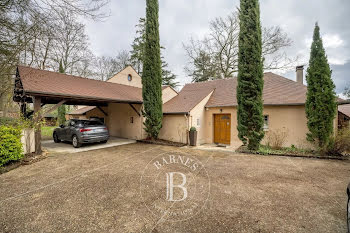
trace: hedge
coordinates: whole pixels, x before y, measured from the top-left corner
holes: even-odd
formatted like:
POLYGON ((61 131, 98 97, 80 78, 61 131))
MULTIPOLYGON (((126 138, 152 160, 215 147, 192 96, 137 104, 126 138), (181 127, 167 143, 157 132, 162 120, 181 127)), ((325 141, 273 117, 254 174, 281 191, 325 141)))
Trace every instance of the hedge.
POLYGON ((15 161, 20 159, 23 158, 23 150, 21 140, 21 130, 19 127, 7 126, 0 126, 0 166, 2 166, 6 164, 11 161, 15 161))

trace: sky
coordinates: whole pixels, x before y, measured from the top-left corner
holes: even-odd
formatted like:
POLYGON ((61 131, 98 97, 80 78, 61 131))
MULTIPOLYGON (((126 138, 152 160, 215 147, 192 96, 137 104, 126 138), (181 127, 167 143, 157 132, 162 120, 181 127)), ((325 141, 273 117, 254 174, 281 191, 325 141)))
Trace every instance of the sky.
MULTIPOLYGON (((294 42, 286 51, 289 57, 299 56, 298 64, 307 66, 309 57, 313 31, 316 21, 318 22, 329 62, 333 71, 332 77, 336 86, 336 93, 341 94, 346 86, 350 86, 350 25, 350 0, 260 0, 261 19, 263 27, 280 26, 294 42)), ((210 21, 217 17, 224 17, 239 8, 239 0, 159 0, 160 44, 166 48, 163 54, 172 72, 176 74, 179 82, 183 84, 191 82, 191 78, 186 75, 184 68, 188 61, 183 47, 183 43, 187 44, 191 36, 200 40, 208 31, 210 21)), ((99 56, 114 56, 121 50, 131 50, 131 44, 135 38, 136 26, 140 17, 145 17, 146 0, 111 0, 104 10, 111 15, 102 21, 95 21, 89 20, 85 21, 92 51, 99 56)), ((295 68, 288 71, 273 71, 295 81, 295 68)))

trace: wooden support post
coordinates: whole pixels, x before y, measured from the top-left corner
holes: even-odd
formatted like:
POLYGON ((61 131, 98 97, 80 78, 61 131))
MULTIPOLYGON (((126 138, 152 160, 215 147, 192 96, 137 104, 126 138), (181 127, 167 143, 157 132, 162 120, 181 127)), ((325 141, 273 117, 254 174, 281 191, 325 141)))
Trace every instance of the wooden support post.
POLYGON ((129 104, 134 111, 139 115, 137 116, 141 116, 141 115, 132 104, 129 103, 129 104))
POLYGON ((96 107, 106 116, 108 116, 108 114, 99 106, 96 107))
POLYGON ((60 102, 53 106, 44 113, 43 114, 40 119, 45 115, 50 113, 58 108, 66 102, 66 100, 61 100, 60 102))
POLYGON ((42 153, 41 142, 41 126, 40 122, 41 118, 40 114, 41 104, 41 98, 39 97, 35 97, 34 100, 34 116, 35 140, 35 152, 36 154, 40 154, 42 153))

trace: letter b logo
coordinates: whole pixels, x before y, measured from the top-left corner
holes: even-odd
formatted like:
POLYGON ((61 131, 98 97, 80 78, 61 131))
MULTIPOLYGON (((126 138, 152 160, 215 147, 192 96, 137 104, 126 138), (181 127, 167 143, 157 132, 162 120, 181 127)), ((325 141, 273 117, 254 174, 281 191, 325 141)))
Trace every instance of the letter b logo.
POLYGON ((183 173, 177 172, 168 172, 170 173, 166 173, 167 185, 167 193, 166 200, 171 201, 182 201, 186 199, 187 197, 187 189, 184 185, 186 184, 186 177, 183 173), (182 189, 183 193, 183 195, 181 199, 174 199, 174 188, 178 188, 182 189), (182 183, 180 184, 174 184, 174 176, 175 174, 180 175, 182 179, 182 183))

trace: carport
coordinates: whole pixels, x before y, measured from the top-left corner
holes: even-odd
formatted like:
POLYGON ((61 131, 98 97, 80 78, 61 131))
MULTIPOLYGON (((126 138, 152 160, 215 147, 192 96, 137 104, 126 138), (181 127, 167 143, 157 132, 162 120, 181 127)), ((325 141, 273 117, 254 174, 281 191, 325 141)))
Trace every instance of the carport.
MULTIPOLYGON (((80 105, 95 106, 108 117, 107 126, 112 128, 111 136, 124 136, 119 134, 127 131, 128 127, 124 123, 129 120, 129 116, 132 112, 138 119, 137 123, 130 128, 131 132, 137 131, 138 137, 142 137, 142 117, 141 113, 142 103, 142 89, 140 88, 113 83, 106 82, 69 75, 43 70, 18 65, 15 79, 13 101, 20 103, 21 112, 24 117, 33 117, 35 124, 35 153, 41 153, 41 130, 39 122, 44 115, 53 111, 63 104, 70 105, 80 105), (34 111, 27 113, 26 108, 28 103, 33 103, 34 107, 34 111), (42 107, 47 104, 53 104, 52 107, 43 112, 42 107), (124 127, 122 131, 117 126, 119 122, 124 127), (107 111, 103 110, 102 107, 107 107, 107 111), (115 117, 120 117, 119 121, 115 117)), ((130 134, 125 134, 126 137, 130 137, 130 134)), ((132 123, 134 123, 134 118, 132 118, 132 123)))

